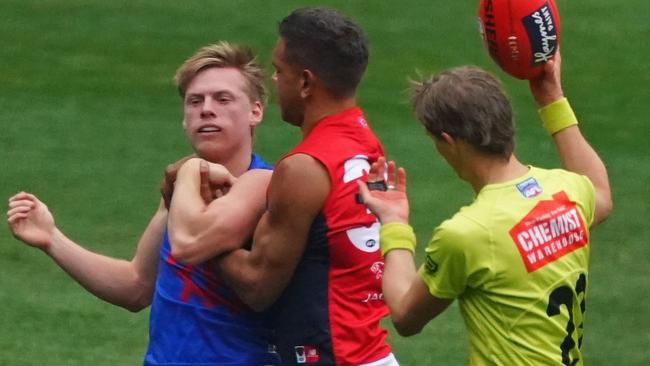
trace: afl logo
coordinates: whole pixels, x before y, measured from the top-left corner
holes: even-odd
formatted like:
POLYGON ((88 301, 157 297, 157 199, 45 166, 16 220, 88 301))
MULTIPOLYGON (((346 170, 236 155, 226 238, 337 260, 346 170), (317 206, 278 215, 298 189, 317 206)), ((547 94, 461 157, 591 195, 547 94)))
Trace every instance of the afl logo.
POLYGON ((543 190, 536 180, 531 177, 517 184, 516 183, 516 187, 522 195, 526 198, 532 198, 537 196, 541 194, 543 190))
POLYGON ((380 225, 377 221, 369 227, 361 227, 350 229, 346 231, 348 238, 353 245, 358 249, 364 252, 370 253, 375 252, 379 250, 379 231, 380 225))

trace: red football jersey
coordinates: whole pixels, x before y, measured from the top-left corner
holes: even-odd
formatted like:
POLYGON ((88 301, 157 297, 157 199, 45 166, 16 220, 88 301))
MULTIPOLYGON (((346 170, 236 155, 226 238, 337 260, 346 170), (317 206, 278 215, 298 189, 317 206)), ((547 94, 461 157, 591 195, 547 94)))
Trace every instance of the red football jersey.
POLYGON ((286 155, 305 154, 317 159, 327 169, 331 182, 331 189, 321 213, 312 224, 305 251, 290 283, 271 310, 279 351, 285 364, 357 365, 372 362, 388 356, 391 350, 386 341, 387 331, 379 326, 380 319, 388 314, 381 288, 384 263, 379 250, 379 224, 375 216, 354 199, 359 190, 355 181, 366 176, 372 162, 384 155, 382 146, 371 130, 360 109, 355 107, 320 120, 299 145, 286 155))

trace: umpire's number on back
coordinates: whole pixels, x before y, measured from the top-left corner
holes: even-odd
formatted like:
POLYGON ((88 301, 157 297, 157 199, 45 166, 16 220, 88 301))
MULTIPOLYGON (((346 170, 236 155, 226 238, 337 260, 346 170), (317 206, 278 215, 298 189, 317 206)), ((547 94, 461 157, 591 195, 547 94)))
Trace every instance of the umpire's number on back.
MULTIPOLYGON (((570 356, 570 350, 577 346, 573 338, 573 334, 576 328, 574 321, 573 306, 573 299, 578 297, 578 295, 583 294, 582 300, 580 303, 580 310, 583 315, 585 311, 585 299, 584 295, 586 288, 587 279, 585 274, 580 274, 575 286, 575 296, 573 289, 569 286, 562 286, 553 290, 549 296, 549 303, 547 309, 547 315, 550 317, 560 314, 560 309, 563 304, 566 308, 569 315, 569 320, 566 327, 567 334, 560 346, 562 354, 562 361, 564 365, 573 366, 580 360, 577 358, 571 361, 570 356)), ((582 338, 582 331, 578 340, 578 348, 581 348, 582 338)), ((582 323, 577 326, 582 329, 583 325, 582 323)))

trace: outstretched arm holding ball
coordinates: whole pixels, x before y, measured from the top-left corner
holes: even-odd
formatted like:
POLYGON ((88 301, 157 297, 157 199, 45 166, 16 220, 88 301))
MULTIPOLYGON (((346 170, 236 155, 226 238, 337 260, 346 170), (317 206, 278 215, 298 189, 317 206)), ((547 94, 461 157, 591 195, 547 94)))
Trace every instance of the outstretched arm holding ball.
POLYGON ((425 261, 417 271, 413 258, 416 240, 413 229, 408 225, 408 207, 405 170, 397 169, 394 162, 384 163, 383 159, 372 165, 367 181, 381 180, 387 169, 389 191, 371 191, 361 183, 360 193, 365 204, 381 221, 380 244, 385 263, 383 282, 384 298, 389 307, 391 319, 399 333, 406 336, 418 333, 426 323, 445 309, 454 299, 458 300, 470 337, 470 364, 525 364, 534 359, 539 364, 575 364, 582 359, 581 342, 591 236, 589 229, 606 218, 612 205, 605 166, 581 134, 575 117, 563 93, 560 81, 560 56, 557 52, 553 59, 546 60, 539 74, 530 77, 530 86, 546 130, 552 135, 564 169, 544 169, 521 163, 514 155, 514 130, 511 107, 497 79, 479 68, 463 66, 447 70, 415 84, 411 103, 416 115, 434 141, 437 151, 462 179, 472 186, 476 194, 475 200, 438 226, 425 250, 425 261))
POLYGON ((554 59, 547 62, 544 66, 542 74, 529 81, 530 90, 539 108, 539 113, 546 131, 552 136, 562 164, 564 169, 587 176, 593 183, 596 193, 594 220, 592 226, 595 226, 607 218, 613 207, 607 171, 603 162, 581 133, 576 116, 564 95, 561 83, 561 57, 559 49, 554 59))

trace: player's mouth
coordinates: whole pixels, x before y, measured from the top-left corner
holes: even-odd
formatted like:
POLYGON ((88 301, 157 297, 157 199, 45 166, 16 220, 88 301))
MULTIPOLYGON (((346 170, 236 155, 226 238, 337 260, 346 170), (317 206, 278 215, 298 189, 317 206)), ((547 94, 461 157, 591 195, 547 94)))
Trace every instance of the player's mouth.
POLYGON ((203 125, 197 129, 197 133, 202 134, 208 134, 217 133, 222 131, 222 128, 216 125, 210 124, 206 125, 203 125))

